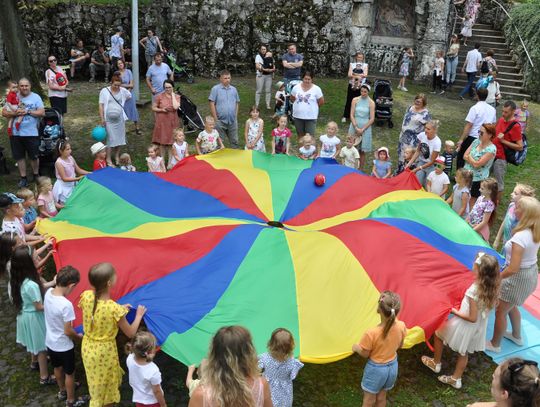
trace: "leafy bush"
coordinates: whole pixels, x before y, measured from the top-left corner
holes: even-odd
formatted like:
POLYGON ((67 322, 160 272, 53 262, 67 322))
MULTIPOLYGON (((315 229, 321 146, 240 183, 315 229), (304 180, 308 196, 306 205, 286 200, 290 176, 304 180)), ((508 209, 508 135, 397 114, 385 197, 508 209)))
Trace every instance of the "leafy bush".
POLYGON ((535 100, 540 100, 540 0, 530 0, 520 4, 516 4, 509 12, 511 19, 507 20, 504 29, 507 40, 518 57, 523 67, 524 82, 524 86, 535 100), (518 29, 521 36, 533 63, 534 67, 531 66, 525 51, 517 34, 518 29))

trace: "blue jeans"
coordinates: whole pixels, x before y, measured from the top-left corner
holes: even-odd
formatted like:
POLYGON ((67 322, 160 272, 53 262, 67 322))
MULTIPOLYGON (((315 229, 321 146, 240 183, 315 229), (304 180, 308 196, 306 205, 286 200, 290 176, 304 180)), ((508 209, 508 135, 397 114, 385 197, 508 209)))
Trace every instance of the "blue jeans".
POLYGON ((468 81, 466 85, 462 91, 460 92, 460 96, 462 97, 468 92, 470 97, 474 96, 473 88, 473 84, 476 77, 477 72, 467 72, 467 79, 468 81))
POLYGON ((455 80, 458 63, 458 58, 457 56, 452 58, 450 57, 447 58, 446 71, 446 81, 447 85, 448 85, 454 82, 455 80))

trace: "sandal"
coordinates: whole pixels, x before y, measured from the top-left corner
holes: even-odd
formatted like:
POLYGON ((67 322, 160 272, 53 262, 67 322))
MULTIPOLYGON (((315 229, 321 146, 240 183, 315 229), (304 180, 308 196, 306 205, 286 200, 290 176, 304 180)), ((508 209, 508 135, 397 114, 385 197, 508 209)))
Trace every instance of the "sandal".
POLYGON ((67 401, 66 403, 66 407, 79 407, 84 405, 90 401, 91 397, 88 395, 82 395, 84 396, 80 396, 79 398, 72 402, 67 401))
POLYGON ((459 389, 462 387, 462 383, 461 379, 462 378, 456 379, 451 376, 445 375, 443 375, 438 377, 439 381, 445 384, 447 384, 455 388, 455 389, 459 389))
MULTIPOLYGON (((63 401, 67 400, 67 392, 66 390, 62 390, 58 392, 57 395, 58 400, 63 401)), ((75 382, 74 384, 74 388, 76 391, 79 387, 80 389, 81 383, 79 382, 75 382)))
POLYGON ((40 385, 54 385, 57 383, 55 377, 53 376, 49 376, 46 378, 40 378, 40 385))
POLYGON ((136 135, 140 135, 138 136, 142 135, 142 133, 141 129, 137 128, 135 131, 136 135))
POLYGON ((421 359, 422 363, 431 370, 436 373, 439 373, 441 370, 441 363, 436 364, 433 358, 431 358, 427 356, 422 356, 421 359))

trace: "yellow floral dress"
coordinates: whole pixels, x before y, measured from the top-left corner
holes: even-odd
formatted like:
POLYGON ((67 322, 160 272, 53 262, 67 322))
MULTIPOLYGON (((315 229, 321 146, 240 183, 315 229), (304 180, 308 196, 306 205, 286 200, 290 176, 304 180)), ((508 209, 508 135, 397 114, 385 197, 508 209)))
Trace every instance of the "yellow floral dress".
POLYGON ((98 300, 92 323, 92 311, 94 303, 94 291, 88 290, 82 293, 78 306, 82 310, 83 318, 84 336, 82 342, 82 357, 91 398, 90 407, 98 407, 108 404, 120 402, 119 387, 124 373, 120 366, 117 348, 115 339, 118 332, 118 321, 127 314, 128 310, 112 300, 98 300))

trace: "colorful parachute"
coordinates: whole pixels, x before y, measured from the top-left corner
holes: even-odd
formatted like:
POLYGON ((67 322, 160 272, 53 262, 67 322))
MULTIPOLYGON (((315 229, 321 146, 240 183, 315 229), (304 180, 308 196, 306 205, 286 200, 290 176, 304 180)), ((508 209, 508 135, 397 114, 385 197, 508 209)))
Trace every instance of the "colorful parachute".
POLYGON ((329 160, 304 161, 293 157, 235 150, 224 150, 210 155, 189 157, 166 174, 130 173, 115 169, 100 170, 86 177, 75 190, 66 207, 55 219, 40 221, 40 232, 51 234, 57 241, 57 267, 70 264, 81 270, 82 279, 70 299, 75 302, 82 291, 89 288, 86 271, 95 263, 107 261, 113 263, 119 274, 112 295, 119 303, 143 304, 149 309, 144 319, 148 327, 157 337, 165 352, 187 364, 196 363, 206 354, 210 338, 220 326, 242 324, 251 330, 258 351, 263 351, 273 328, 285 327, 292 331, 297 341, 296 353, 305 362, 326 363, 350 356, 352 343, 357 342, 364 331, 379 322, 376 307, 380 291, 393 290, 401 295, 403 306, 400 316, 409 329, 405 346, 409 347, 426 339, 447 316, 452 306, 458 306, 464 292, 474 278, 469 269, 478 250, 492 252, 480 237, 438 197, 421 189, 414 175, 408 172, 386 180, 378 180, 329 160), (320 187, 313 182, 316 174, 325 175, 326 183, 320 187))

